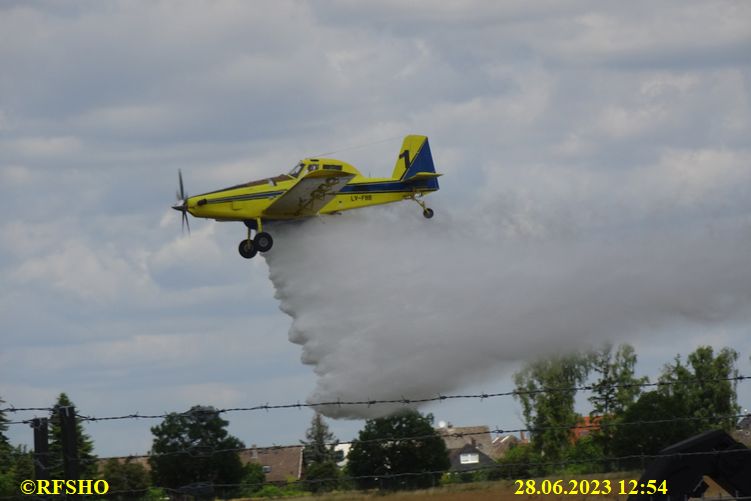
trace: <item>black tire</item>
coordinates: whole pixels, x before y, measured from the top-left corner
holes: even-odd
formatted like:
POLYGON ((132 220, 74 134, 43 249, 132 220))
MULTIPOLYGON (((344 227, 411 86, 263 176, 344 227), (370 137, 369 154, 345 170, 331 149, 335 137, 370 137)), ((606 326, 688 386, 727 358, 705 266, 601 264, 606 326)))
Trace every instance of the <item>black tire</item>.
POLYGON ((423 212, 423 216, 428 219, 432 218, 434 215, 434 211, 430 208, 425 208, 423 212))
POLYGON ((243 239, 240 243, 238 247, 238 251, 243 258, 249 259, 253 258, 256 254, 257 250, 253 242, 247 239, 243 239))
POLYGON ((255 248, 260 252, 266 252, 272 248, 273 244, 273 239, 269 233, 265 232, 260 232, 254 237, 253 242, 255 248))

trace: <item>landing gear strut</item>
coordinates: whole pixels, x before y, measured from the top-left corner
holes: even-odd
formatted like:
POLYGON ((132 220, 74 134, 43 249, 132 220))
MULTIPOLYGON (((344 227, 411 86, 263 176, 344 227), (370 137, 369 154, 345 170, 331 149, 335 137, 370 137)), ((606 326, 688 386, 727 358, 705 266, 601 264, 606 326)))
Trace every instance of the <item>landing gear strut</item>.
POLYGON ((249 259, 255 256, 259 252, 267 252, 273 247, 273 239, 269 233, 262 231, 262 223, 260 218, 253 220, 248 220, 244 221, 247 228, 247 238, 241 241, 238 248, 240 255, 244 258, 249 259), (256 235, 252 237, 252 230, 256 230, 256 235))
POLYGON ((426 206, 425 202, 421 200, 423 194, 419 193, 414 193, 406 198, 408 198, 414 201, 420 205, 423 210, 423 216, 428 219, 432 218, 434 215, 434 210, 426 206))

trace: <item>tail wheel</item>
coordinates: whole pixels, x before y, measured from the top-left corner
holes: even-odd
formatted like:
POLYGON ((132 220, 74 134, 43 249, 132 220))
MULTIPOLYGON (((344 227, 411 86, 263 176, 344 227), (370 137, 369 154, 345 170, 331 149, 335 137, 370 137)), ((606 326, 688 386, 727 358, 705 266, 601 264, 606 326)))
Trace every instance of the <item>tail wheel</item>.
POLYGON ((251 240, 245 239, 240 242, 238 249, 239 253, 243 258, 250 259, 256 255, 257 251, 256 247, 251 240))
POLYGON ((430 208, 425 208, 423 212, 423 216, 428 219, 432 218, 434 215, 434 211, 430 208))
POLYGON ((254 237, 253 242, 255 248, 260 252, 266 252, 272 248, 273 244, 273 239, 269 233, 265 232, 260 232, 254 237))

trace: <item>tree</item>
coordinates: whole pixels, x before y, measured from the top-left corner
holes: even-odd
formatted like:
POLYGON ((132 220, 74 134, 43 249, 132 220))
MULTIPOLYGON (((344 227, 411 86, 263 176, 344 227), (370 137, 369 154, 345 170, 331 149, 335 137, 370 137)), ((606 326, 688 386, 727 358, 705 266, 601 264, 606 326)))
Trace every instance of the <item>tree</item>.
POLYGON ((600 428, 592 433, 593 440, 605 456, 610 456, 612 452, 612 439, 615 432, 614 425, 620 421, 625 410, 636 401, 641 392, 641 386, 649 381, 647 377, 635 378, 635 368, 637 357, 632 346, 625 344, 619 346, 614 354, 611 343, 607 343, 599 350, 590 353, 590 371, 597 373, 597 379, 592 386, 592 393, 588 400, 592 404, 591 419, 597 419, 600 428))
POLYGON ((337 489, 339 482, 339 469, 335 461, 327 460, 326 461, 313 463, 307 466, 304 475, 306 482, 305 488, 314 493, 328 492, 337 489))
POLYGON ((257 493, 265 487, 265 475, 262 464, 252 462, 245 465, 246 473, 242 480, 243 486, 240 493, 239 493, 241 497, 251 497, 257 493))
POLYGON ((570 447, 565 451, 563 460, 566 464, 564 469, 567 474, 579 475, 593 473, 601 473, 609 470, 605 460, 605 455, 603 449, 603 441, 598 439, 596 435, 582 436, 570 447))
MULTIPOLYGON (((687 402, 677 395, 669 395, 660 391, 651 391, 642 394, 637 401, 624 412, 622 421, 615 427, 611 447, 615 457, 621 457, 641 455, 654 455, 664 448, 670 445, 690 437, 695 434, 694 424, 689 421, 677 419, 686 415, 688 407, 687 402)), ((623 461, 618 465, 619 469, 632 469, 645 467, 639 458, 623 461)))
POLYGON ((336 453, 335 449, 337 442, 335 437, 319 413, 315 413, 311 421, 310 427, 306 432, 306 441, 300 441, 304 445, 303 458, 305 466, 304 478, 308 482, 306 488, 315 493, 337 489, 339 472, 336 462, 336 453))
POLYGON ((576 390, 572 389, 586 380, 589 366, 589 357, 577 354, 573 355, 556 357, 540 360, 530 363, 519 372, 514 374, 516 389, 515 397, 521 402, 526 425, 532 430, 531 439, 532 449, 543 457, 545 462, 554 462, 562 460, 565 452, 572 444, 572 429, 580 419, 574 410, 576 390))
POLYGON ((5 401, 0 398, 0 497, 12 496, 17 493, 18 484, 15 484, 13 474, 14 464, 15 462, 12 453, 12 448, 5 434, 8 428, 8 420, 1 409, 5 401))
POLYGON ((327 424, 319 413, 315 413, 311 421, 311 425, 306 432, 306 441, 300 441, 304 445, 303 456, 303 460, 306 466, 313 463, 319 463, 327 461, 336 461, 336 453, 335 448, 338 443, 335 436, 330 430, 327 424))
MULTIPOLYGON (((58 409, 66 407, 74 407, 74 404, 65 393, 61 393, 53 407, 53 411, 49 420, 49 447, 50 459, 49 468, 50 478, 57 479, 64 479, 63 434, 58 409)), ((80 420, 76 419, 77 448, 79 465, 79 478, 96 478, 98 471, 97 457, 93 454, 94 446, 93 440, 86 434, 80 420)))
POLYGON ((34 478, 34 461, 32 453, 27 450, 26 446, 9 446, 8 457, 10 466, 5 469, 0 469, 0 497, 19 498, 19 486, 22 481, 34 478))
POLYGON ((364 428, 359 432, 358 439, 353 441, 348 457, 348 470, 358 487, 363 489, 378 488, 389 490, 425 488, 437 485, 442 473, 450 468, 447 450, 443 440, 433 427, 433 415, 422 416, 418 411, 409 410, 387 417, 367 420, 364 428))
POLYGON ((214 491, 212 487, 217 484, 240 484, 249 471, 240 460, 238 452, 245 445, 238 439, 228 434, 225 428, 229 423, 221 418, 218 411, 213 407, 195 406, 184 413, 170 413, 162 423, 150 429, 154 436, 150 460, 152 479, 156 485, 176 489, 191 486, 195 489, 189 492, 198 497, 208 497, 214 494, 224 497, 234 493, 238 489, 232 488, 224 488, 214 491))
POLYGON ((511 446, 504 456, 498 460, 499 468, 493 471, 493 477, 509 479, 532 478, 544 475, 544 469, 539 465, 543 461, 538 452, 534 450, 530 444, 524 443, 519 443, 511 446))
POLYGON ((680 356, 676 356, 674 363, 665 366, 659 379, 660 383, 666 383, 658 390, 667 396, 675 396, 686 404, 685 416, 696 418, 692 423, 695 434, 713 428, 733 429, 736 422, 735 416, 740 412, 736 394, 737 380, 731 380, 739 375, 736 366, 738 354, 734 349, 724 348, 715 356, 712 346, 701 346, 687 356, 687 365, 682 362, 680 356))
POLYGON ((593 408, 592 415, 605 416, 622 414, 628 406, 634 403, 641 393, 641 386, 649 381, 647 377, 635 378, 635 368, 637 357, 632 346, 627 344, 620 345, 614 354, 612 344, 607 343, 598 351, 592 352, 590 356, 590 370, 598 375, 597 381, 592 385, 592 395, 588 398, 593 408))
POLYGON ((6 472, 13 466, 12 448, 5 434, 8 429, 8 425, 9 421, 2 409, 4 403, 6 402, 0 397, 0 472, 6 472))
POLYGON ((108 497, 118 500, 139 499, 145 497, 149 487, 150 483, 149 475, 147 470, 141 463, 134 461, 131 456, 122 461, 114 458, 107 460, 104 464, 101 478, 108 482, 110 493, 108 497))

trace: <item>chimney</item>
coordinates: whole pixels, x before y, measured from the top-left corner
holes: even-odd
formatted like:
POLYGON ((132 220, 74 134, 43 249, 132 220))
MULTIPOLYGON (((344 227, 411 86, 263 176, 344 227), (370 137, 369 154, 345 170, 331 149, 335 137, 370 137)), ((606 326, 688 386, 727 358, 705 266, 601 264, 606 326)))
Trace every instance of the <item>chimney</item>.
POLYGON ((523 430, 521 431, 520 432, 521 442, 525 442, 526 440, 525 436, 525 432, 523 430))

